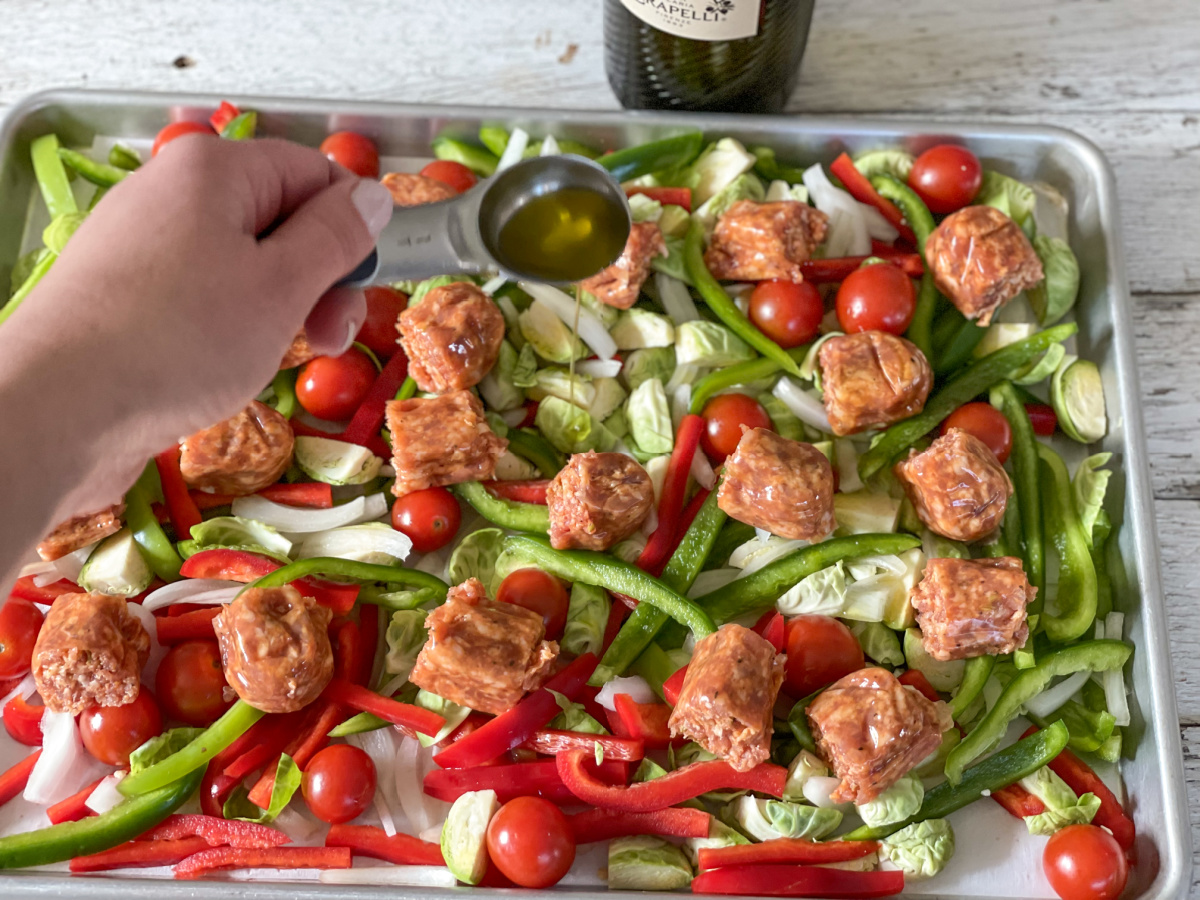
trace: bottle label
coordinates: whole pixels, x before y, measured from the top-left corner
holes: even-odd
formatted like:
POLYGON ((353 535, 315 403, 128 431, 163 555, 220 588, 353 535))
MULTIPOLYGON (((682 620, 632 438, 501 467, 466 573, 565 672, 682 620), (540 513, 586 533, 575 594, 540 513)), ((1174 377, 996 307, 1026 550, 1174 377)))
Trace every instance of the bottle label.
POLYGON ((707 41, 726 41, 755 36, 758 32, 762 0, 620 0, 625 8, 635 16, 658 30, 683 38, 707 41))

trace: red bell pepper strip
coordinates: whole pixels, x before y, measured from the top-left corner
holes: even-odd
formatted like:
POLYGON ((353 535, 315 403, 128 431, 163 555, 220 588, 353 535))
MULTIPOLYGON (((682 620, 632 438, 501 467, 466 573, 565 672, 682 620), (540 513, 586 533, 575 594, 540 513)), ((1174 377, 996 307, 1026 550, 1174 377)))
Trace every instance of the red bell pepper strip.
POLYGON ((901 893, 904 887, 904 874, 900 871, 848 871, 817 866, 771 865, 731 866, 702 872, 691 883, 692 893, 803 897, 810 898, 874 898, 892 896, 901 893))
POLYGON ((795 838, 781 838, 754 844, 747 844, 716 848, 703 848, 698 851, 698 868, 702 870, 736 866, 786 863, 814 865, 818 864, 844 862, 863 858, 880 849, 877 841, 848 841, 836 840, 817 842, 795 838))
MULTIPOLYGON (((451 803, 464 793, 482 790, 495 790, 501 803, 520 796, 539 796, 561 805, 577 805, 579 801, 562 780, 555 760, 536 761, 495 765, 488 764, 468 768, 434 769, 427 773, 423 781, 423 790, 429 796, 451 803)), ((590 776, 606 786, 626 785, 629 775, 630 763, 606 759, 597 767, 593 754, 586 753, 583 765, 590 776)))
POLYGON ((599 842, 627 836, 648 835, 700 838, 708 838, 712 816, 701 809, 675 807, 647 812, 615 812, 606 810, 592 809, 566 816, 578 844, 599 842))
POLYGON ((358 676, 361 669, 361 651, 359 632, 356 624, 345 617, 334 620, 329 627, 329 637, 333 652, 334 668, 333 678, 358 683, 358 676))
POLYGON ((204 850, 187 858, 174 867, 174 876, 178 879, 197 879, 214 870, 242 868, 264 868, 287 869, 295 868, 342 869, 351 867, 351 852, 349 848, 339 847, 295 847, 249 848, 219 847, 204 850))
POLYGON ((434 756, 434 761, 443 768, 456 768, 474 766, 492 759, 526 742, 537 731, 545 728, 560 711, 559 703, 553 692, 560 693, 575 701, 598 664, 598 658, 591 652, 582 655, 547 681, 543 687, 527 696, 510 709, 499 715, 434 756))
POLYGON ((626 737, 618 737, 560 730, 547 729, 537 731, 523 746, 540 754, 553 756, 568 749, 578 749, 595 752, 597 743, 601 748, 603 759, 630 761, 641 760, 644 756, 645 743, 641 739, 626 737))
POLYGON ((631 197, 637 194, 643 195, 664 205, 675 205, 683 207, 686 211, 691 212, 691 189, 686 187, 629 187, 625 189, 627 197, 631 197))
MULTIPOLYGON (((140 593, 129 598, 128 602, 133 603, 140 604, 152 593, 165 585, 165 582, 159 579, 156 575, 146 589, 140 593)), ((168 608, 172 609, 179 604, 175 604, 168 608)))
POLYGON ((607 651, 609 647, 615 639, 631 609, 627 604, 619 602, 611 602, 602 642, 602 654, 607 651))
MULTIPOLYGON (((303 771, 312 757, 329 743, 328 733, 346 718, 343 705, 330 699, 326 693, 302 712, 307 714, 299 733, 287 745, 285 750, 299 769, 303 771)), ((268 765, 248 794, 250 801, 264 809, 268 807, 273 790, 279 757, 275 756, 274 762, 268 765)))
POLYGON ((281 567, 279 562, 271 558, 254 552, 223 548, 200 550, 185 561, 179 572, 186 578, 216 579, 249 583, 281 567))
POLYGON ((29 777, 42 751, 39 749, 21 760, 9 769, 0 775, 0 807, 24 791, 29 777))
POLYGON ((5 729, 14 740, 28 746, 42 746, 43 734, 41 728, 41 720, 46 707, 33 705, 20 696, 14 696, 5 705, 3 711, 3 722, 5 729))
POLYGON ((502 481, 496 480, 483 482, 485 488, 495 496, 509 501, 529 503, 539 505, 547 505, 547 490, 550 484, 550 479, 502 481))
POLYGON ((607 716, 612 730, 622 737, 643 741, 646 748, 659 749, 664 748, 673 743, 680 746, 687 743, 687 739, 683 738, 672 740, 667 723, 671 714, 671 707, 664 703, 637 703, 629 694, 615 694, 613 700, 615 710, 607 716))
POLYGON ((290 583, 305 596, 313 598, 317 603, 330 609, 335 616, 344 616, 352 610, 361 589, 361 584, 335 582, 308 576, 290 583))
MULTIPOLYGON (((801 268, 804 280, 817 284, 837 283, 843 281, 859 268, 870 256, 852 256, 802 261, 801 268)), ((914 253, 894 253, 881 257, 903 270, 908 277, 917 278, 923 274, 924 266, 920 256, 914 253)))
POLYGON ((141 838, 142 840, 169 841, 187 838, 200 838, 210 846, 221 846, 225 845, 242 848, 255 848, 274 847, 291 843, 292 839, 280 830, 260 824, 238 820, 229 820, 219 817, 191 814, 177 814, 169 817, 141 838))
POLYGON ((517 427, 520 428, 528 428, 534 426, 536 419, 536 415, 539 405, 539 401, 528 401, 525 406, 525 416, 517 427))
POLYGON ((1023 819, 1030 816, 1039 815, 1045 812, 1045 807, 1042 801, 1018 783, 1013 783, 1003 788, 991 791, 990 797, 1017 819, 1023 819))
POLYGON ((333 702, 338 703, 360 712, 369 712, 393 724, 406 726, 428 736, 435 736, 445 724, 444 717, 425 709, 382 696, 364 687, 341 680, 333 680, 325 690, 324 696, 333 702))
POLYGON ((52 605, 55 599, 64 594, 84 592, 78 585, 66 579, 62 579, 44 586, 39 587, 34 584, 34 576, 25 576, 17 579, 10 592, 9 597, 21 599, 45 605, 52 605))
POLYGON ((925 697, 931 701, 936 702, 941 699, 937 692, 930 683, 927 678, 919 669, 909 669, 898 677, 898 681, 903 684, 914 688, 925 697))
POLYGON ((247 775, 256 770, 283 747, 287 731, 284 726, 297 714, 265 716, 210 760, 201 783, 200 794, 201 808, 205 815, 218 819, 223 817, 223 805, 229 794, 247 775), (272 745, 271 733, 279 733, 278 746, 272 745), (231 771, 244 760, 244 767, 236 771, 231 771), (261 759, 250 759, 251 754, 261 754, 261 759))
POLYGON ((657 513, 657 526, 636 562, 638 567, 657 577, 661 572, 679 540, 682 513, 686 497, 686 491, 693 458, 698 449, 701 435, 705 426, 705 421, 700 415, 688 414, 681 421, 666 472, 657 513))
POLYGON ((180 469, 181 447, 177 444, 172 447, 156 455, 154 461, 159 474, 165 504, 178 541, 190 539, 192 526, 202 523, 202 518, 200 512, 190 495, 180 469))
POLYGON ((86 801, 104 778, 99 778, 75 794, 47 808, 47 816, 52 824, 76 821, 96 814, 86 806, 86 801))
POLYGON ((768 610, 759 620, 752 629, 775 647, 777 653, 784 652, 786 625, 784 617, 775 610, 768 610))
POLYGON ((227 101, 222 101, 217 110, 210 116, 209 121, 212 128, 218 135, 222 133, 226 126, 243 113, 238 107, 227 101))
POLYGON ((916 244, 916 236, 912 228, 906 222, 903 214, 899 207, 879 194, 866 177, 855 166, 849 155, 843 152, 830 166, 830 171, 840 180, 847 191, 855 200, 874 207, 899 231, 902 238, 916 244))
POLYGON ((222 611, 223 607, 217 606, 212 608, 202 609, 176 616, 156 617, 155 621, 158 641, 161 644, 173 644, 192 639, 214 639, 213 619, 222 611))
POLYGON ((684 683, 688 669, 687 664, 679 669, 663 683, 663 695, 666 702, 672 706, 676 705, 684 683))
POLYGON ((192 500, 196 505, 199 510, 204 511, 224 506, 229 506, 236 499, 236 495, 225 494, 209 493, 204 491, 192 490, 189 493, 192 500))
POLYGON ((1052 437, 1057 429, 1057 414, 1051 405, 1036 403, 1024 403, 1025 408, 1035 434, 1044 437, 1052 437))
POLYGON ((360 670, 354 682, 361 685, 369 686, 379 642, 380 620, 380 610, 373 605, 365 604, 360 607, 358 627, 360 652, 360 670))
POLYGON ((72 873, 89 873, 128 868, 141 868, 174 865, 194 854, 208 849, 210 845, 201 837, 190 837, 181 839, 163 840, 156 839, 131 841, 108 850, 87 856, 76 857, 71 860, 69 867, 72 873))
POLYGON ((273 502, 300 508, 328 509, 333 507, 332 488, 330 484, 319 482, 306 482, 302 483, 279 483, 266 487, 256 493, 260 496, 273 502))
POLYGON ((380 827, 342 824, 331 825, 324 846, 349 848, 353 856, 361 856, 386 861, 396 865, 444 865, 444 859, 439 845, 402 833, 389 836, 380 827))
POLYGON ((408 375, 408 359, 402 350, 397 349, 381 371, 358 409, 352 417, 341 439, 358 444, 364 444, 369 438, 378 436, 384 422, 386 403, 392 400, 408 375))
POLYGON ((584 768, 585 751, 573 750, 560 754, 556 759, 559 773, 564 783, 582 801, 597 808, 638 812, 646 812, 674 806, 708 792, 720 789, 746 789, 781 798, 787 776, 786 768, 769 763, 763 763, 746 772, 739 772, 722 759, 691 763, 651 781, 635 784, 625 788, 617 788, 602 784, 584 768))
POLYGON ((710 493, 710 489, 699 488, 683 510, 677 536, 676 546, 672 551, 677 548, 683 536, 692 525, 696 516, 710 493))

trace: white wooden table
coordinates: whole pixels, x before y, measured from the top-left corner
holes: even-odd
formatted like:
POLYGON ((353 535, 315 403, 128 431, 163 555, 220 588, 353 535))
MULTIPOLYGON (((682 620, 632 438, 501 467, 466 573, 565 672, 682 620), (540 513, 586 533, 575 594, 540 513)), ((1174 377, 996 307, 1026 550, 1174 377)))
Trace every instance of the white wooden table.
MULTIPOLYGON (((1200 420, 1200 7, 1196 0, 904 0, 821 0, 791 111, 932 117, 997 122, 1046 122, 1076 130, 1096 142, 1113 162, 1119 184, 1172 633, 1172 645, 1196 846, 1200 848, 1200 608, 1200 456, 1194 446, 1200 420)), ((352 4, 297 0, 0 0, 0 110, 34 90, 70 86, 600 109, 617 105, 604 78, 600 0, 431 0, 357 0, 352 4)))

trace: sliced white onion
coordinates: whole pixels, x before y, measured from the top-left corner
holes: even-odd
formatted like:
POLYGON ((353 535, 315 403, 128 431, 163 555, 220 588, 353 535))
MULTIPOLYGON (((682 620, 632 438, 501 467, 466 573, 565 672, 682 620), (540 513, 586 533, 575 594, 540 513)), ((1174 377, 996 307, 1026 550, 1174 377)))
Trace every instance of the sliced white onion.
MULTIPOLYGON (((59 576, 73 582, 77 582, 83 567, 87 560, 100 542, 98 541, 55 560, 53 564, 59 576)), ((45 583, 53 583, 54 578, 45 583)))
POLYGON ((447 867, 423 865, 406 865, 404 866, 378 866, 344 869, 327 869, 320 872, 319 879, 323 884, 406 886, 416 886, 440 888, 455 888, 458 882, 447 867))
POLYGON ((864 486, 858 473, 857 463, 858 455, 852 442, 845 438, 834 438, 833 444, 839 479, 839 491, 847 493, 860 490, 864 486))
POLYGON ((859 209, 866 223, 869 235, 873 239, 888 243, 895 241, 899 236, 899 232, 883 215, 879 210, 872 206, 859 202, 859 209))
POLYGON ((152 612, 136 603, 127 602, 126 607, 130 614, 138 619, 146 632, 149 639, 149 651, 146 663, 141 672, 141 682, 148 686, 154 686, 158 669, 169 648, 163 647, 159 642, 157 636, 157 626, 152 612))
POLYGON ((297 844, 302 844, 308 841, 325 826, 301 812, 295 806, 287 806, 275 819, 273 825, 283 832, 297 844))
POLYGON ((380 820, 381 826, 388 837, 396 836, 397 830, 392 812, 378 789, 373 799, 373 803, 376 813, 380 820))
POLYGON ((570 328, 577 328, 578 336, 600 358, 604 360, 612 359, 616 355, 618 348, 600 318, 562 291, 552 286, 533 282, 520 282, 518 286, 532 297, 546 305, 570 328))
POLYGON ((295 559, 326 557, 360 560, 388 557, 392 560, 405 560, 412 549, 412 541, 408 536, 392 528, 373 524, 346 526, 312 534, 301 541, 294 554, 295 559))
POLYGON ((681 423, 688 413, 691 400, 691 384, 680 384, 671 392, 671 413, 673 428, 677 434, 681 423))
POLYGON ((149 612, 181 602, 198 603, 220 603, 229 602, 244 585, 233 581, 214 579, 186 579, 163 586, 149 594, 140 605, 142 609, 149 612), (226 599, 220 599, 225 597, 231 589, 233 593, 226 599))
MULTIPOLYGON (((1124 681, 1124 677, 1122 667, 1102 672, 1102 680, 1108 711, 1115 718, 1115 725, 1122 727, 1130 725, 1131 717, 1124 681)), ((1112 640, 1121 640, 1124 628, 1124 613, 1114 611, 1109 613, 1105 620, 1105 638, 1112 640)))
POLYGON ((736 579, 740 573, 739 569, 728 567, 701 571, 696 577, 687 594, 689 598, 694 599, 712 591, 717 590, 727 585, 736 579))
POLYGON ((602 686, 595 699, 601 706, 610 711, 615 711, 614 696, 618 694, 628 694, 636 703, 652 703, 657 701, 653 691, 647 682, 639 676, 615 677, 602 686))
POLYGON ((815 206, 829 216, 829 224, 825 241, 826 254, 830 257, 867 255, 871 252, 870 236, 866 219, 861 210, 861 206, 849 193, 834 186, 819 163, 804 171, 803 181, 815 206))
POLYGON ((519 128, 514 128, 505 149, 498 162, 496 171, 500 172, 514 165, 521 160, 528 145, 529 135, 523 130, 519 128))
POLYGON ((1047 717, 1056 711, 1068 700, 1081 689, 1090 676, 1090 672, 1085 671, 1075 673, 1037 695, 1025 703, 1025 710, 1036 717, 1047 717))
POLYGON ((23 578, 31 576, 35 578, 40 575, 53 574, 56 580, 58 578, 57 569, 55 565, 55 561, 37 561, 25 565, 19 570, 18 577, 23 578))
POLYGON ((657 530, 658 524, 657 508, 651 507, 638 532, 647 538, 657 530))
POLYGON ((655 280, 661 302, 664 309, 677 326, 686 322, 697 320, 701 318, 699 311, 686 285, 682 281, 660 272, 655 272, 655 280))
POLYGON ((767 543, 773 534, 767 529, 759 527, 755 527, 755 534, 757 539, 763 543, 767 543))
POLYGON ((432 843, 440 843, 440 838, 444 823, 436 823, 418 835, 419 839, 432 843))
POLYGON ((812 395, 801 388, 798 384, 788 377, 781 377, 772 392, 795 415, 803 422, 825 433, 831 433, 832 429, 823 404, 812 395))
POLYGON ((406 736, 400 740, 395 756, 394 781, 398 802, 405 815, 412 830, 419 832, 430 826, 431 818, 426 808, 420 757, 420 744, 416 739, 406 736))
POLYGON ((37 588, 42 588, 61 580, 63 576, 62 577, 56 569, 49 572, 44 572, 33 576, 33 585, 37 588))
POLYGON ((511 428, 516 428, 523 422, 527 415, 527 409, 523 406, 515 409, 506 411, 500 414, 501 419, 511 428))
POLYGON ((279 504, 256 495, 235 498, 232 505, 233 515, 257 520, 280 531, 298 534, 306 534, 374 520, 385 514, 388 508, 387 499, 381 492, 365 497, 359 497, 339 506, 328 509, 303 509, 279 504))
POLYGON ((808 546, 810 542, 800 539, 782 539, 768 540, 765 544, 756 537, 734 549, 728 562, 730 566, 741 570, 741 578, 749 575, 798 549, 808 546))
POLYGON ((560 147, 553 135, 548 135, 544 138, 539 156, 544 156, 561 155, 560 147))
POLYGON ((28 699, 32 694, 36 692, 36 684, 31 673, 29 673, 13 688, 7 693, 0 697, 0 709, 10 700, 18 696, 22 699, 28 699))
POLYGON ((481 290, 490 296, 506 284, 508 279, 503 275, 497 275, 487 281, 481 286, 481 290))
POLYGON ((806 799, 818 808, 835 808, 840 805, 832 800, 830 795, 840 783, 840 779, 832 776, 825 776, 815 775, 810 777, 803 783, 802 791, 806 799))
POLYGON ((716 483, 716 475, 705 453, 698 448, 693 457, 690 469, 691 475, 700 486, 706 490, 712 490, 716 483))
POLYGON ((677 365, 677 367, 663 389, 670 395, 681 385, 686 384, 693 384, 701 377, 704 372, 704 367, 697 366, 689 364, 677 365))
POLYGON ((74 716, 68 712, 57 712, 47 709, 42 716, 43 743, 41 753, 30 774, 24 792, 24 800, 39 805, 50 805, 70 797, 96 777, 98 764, 85 752, 74 716))
MULTIPOLYGON (((575 373, 595 378, 616 378, 621 372, 622 362, 614 358, 609 360, 582 360, 575 363, 575 373)), ((520 410, 524 414, 524 409, 520 410)))
POLYGON ((106 776, 96 787, 86 800, 85 804, 87 808, 98 814, 102 814, 109 811, 126 799, 117 789, 117 785, 123 780, 127 773, 122 770, 106 776))

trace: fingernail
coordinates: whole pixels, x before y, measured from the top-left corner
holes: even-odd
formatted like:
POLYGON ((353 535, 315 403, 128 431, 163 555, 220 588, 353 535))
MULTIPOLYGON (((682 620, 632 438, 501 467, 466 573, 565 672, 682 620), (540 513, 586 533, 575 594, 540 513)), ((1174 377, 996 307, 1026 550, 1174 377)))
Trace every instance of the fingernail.
POLYGON ((379 182, 368 179, 362 179, 352 192, 351 199, 372 237, 377 238, 389 221, 393 211, 393 199, 389 190, 379 182))
POLYGON ((347 333, 344 341, 341 345, 339 350, 333 355, 338 356, 348 351, 354 342, 362 323, 358 323, 352 320, 347 322, 347 333))

